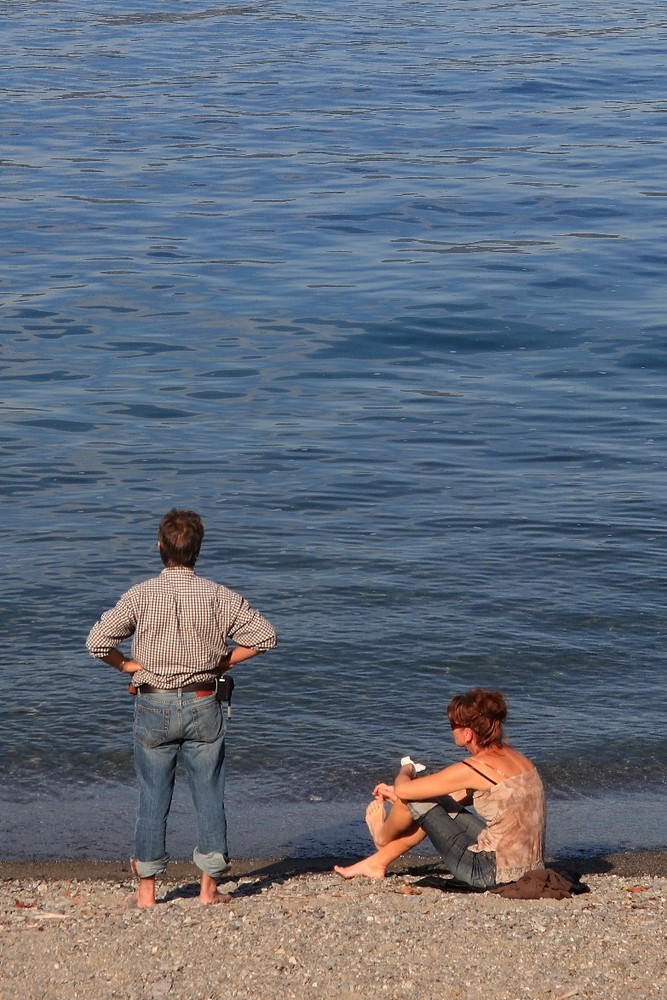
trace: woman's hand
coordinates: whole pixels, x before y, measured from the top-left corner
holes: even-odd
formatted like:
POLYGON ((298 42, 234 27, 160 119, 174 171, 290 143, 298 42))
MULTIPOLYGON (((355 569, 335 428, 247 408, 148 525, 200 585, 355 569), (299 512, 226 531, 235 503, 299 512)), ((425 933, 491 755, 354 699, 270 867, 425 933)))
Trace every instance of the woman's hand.
POLYGON ((373 797, 380 800, 388 802, 393 804, 397 799, 393 786, 385 783, 379 783, 373 790, 373 797))

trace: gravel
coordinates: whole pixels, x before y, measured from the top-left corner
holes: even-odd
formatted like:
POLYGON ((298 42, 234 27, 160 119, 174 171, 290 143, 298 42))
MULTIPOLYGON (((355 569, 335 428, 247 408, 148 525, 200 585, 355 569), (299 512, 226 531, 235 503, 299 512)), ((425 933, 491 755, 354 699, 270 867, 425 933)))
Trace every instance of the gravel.
POLYGON ((223 887, 234 894, 231 904, 200 906, 192 867, 158 883, 161 904, 144 912, 122 905, 136 884, 119 866, 93 878, 24 869, 12 878, 7 863, 0 865, 0 1000, 75 1000, 81 998, 136 1000, 226 1000, 230 998, 404 998, 410 994, 428 1000, 498 1000, 595 998, 601 1000, 667 998, 667 875, 585 874, 591 892, 566 900, 510 901, 489 893, 455 892, 443 869, 429 862, 410 867, 379 882, 362 879, 345 881, 329 871, 300 870, 272 863, 239 865, 247 870, 223 887))

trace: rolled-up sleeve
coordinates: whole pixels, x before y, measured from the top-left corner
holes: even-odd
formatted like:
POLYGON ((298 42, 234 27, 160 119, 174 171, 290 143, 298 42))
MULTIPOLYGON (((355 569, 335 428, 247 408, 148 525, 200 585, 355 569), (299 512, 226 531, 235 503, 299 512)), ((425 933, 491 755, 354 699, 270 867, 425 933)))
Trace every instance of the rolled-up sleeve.
POLYGON ((130 596, 126 593, 113 608, 105 612, 95 624, 90 631, 86 641, 87 649, 93 657, 100 658, 106 656, 111 649, 115 648, 134 633, 136 626, 136 615, 130 596))
POLYGON ((277 644, 277 636, 274 628, 269 621, 251 606, 247 600, 240 595, 221 587, 221 609, 223 616, 227 619, 226 626, 223 630, 236 644, 263 651, 274 648, 277 644))

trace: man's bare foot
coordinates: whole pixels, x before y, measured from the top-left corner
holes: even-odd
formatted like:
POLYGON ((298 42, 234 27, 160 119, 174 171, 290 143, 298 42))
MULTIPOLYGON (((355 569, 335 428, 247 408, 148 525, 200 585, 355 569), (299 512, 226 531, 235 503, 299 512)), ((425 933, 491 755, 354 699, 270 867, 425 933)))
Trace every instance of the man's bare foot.
POLYGON ((141 909, 150 907, 156 905, 156 901, 154 897, 150 898, 150 897, 145 901, 140 896, 140 891, 127 896, 122 905, 128 909, 141 909))
POLYGON ((366 810, 365 817, 367 826, 374 844, 378 849, 386 844, 382 837, 382 832, 386 819, 386 812, 384 800, 379 799, 374 799, 369 805, 366 810))
POLYGON ((199 898, 201 903, 205 905, 223 903, 228 903, 232 901, 232 896, 227 893, 221 893, 218 889, 216 879, 202 872, 199 898))
POLYGON ((232 900, 232 895, 228 893, 221 893, 217 891, 211 898, 203 898, 200 893, 200 901, 205 905, 223 903, 230 903, 232 900))
POLYGON ((355 877, 361 876, 373 879, 381 879, 385 877, 386 871, 385 866, 373 861, 373 858, 366 858, 348 867, 334 866, 334 871, 342 877, 346 879, 351 879, 355 877))
POLYGON ((130 858, 130 864, 131 870, 134 876, 139 879, 139 886, 137 892, 128 897, 124 905, 129 908, 147 908, 156 905, 155 890, 155 877, 150 877, 146 878, 139 875, 136 858, 130 858))

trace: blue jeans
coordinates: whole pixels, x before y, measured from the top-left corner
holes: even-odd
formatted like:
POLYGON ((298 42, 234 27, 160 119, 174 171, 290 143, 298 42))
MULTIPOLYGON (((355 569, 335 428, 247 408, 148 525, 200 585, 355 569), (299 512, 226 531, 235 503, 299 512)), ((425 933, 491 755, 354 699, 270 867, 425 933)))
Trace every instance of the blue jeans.
POLYGON ((461 807, 451 798, 444 796, 436 802, 408 802, 407 805, 413 817, 427 834, 453 877, 479 890, 496 887, 496 852, 474 852, 467 849, 476 843, 479 835, 486 825, 483 819, 461 807))
POLYGON ((151 694, 138 694, 135 707, 134 734, 135 765, 139 789, 139 804, 135 832, 135 863, 139 877, 150 877, 163 873, 169 860, 166 850, 166 826, 172 799, 178 754, 182 755, 197 816, 198 840, 192 859, 199 869, 216 879, 229 869, 224 804, 225 717, 214 695, 201 698, 193 692, 163 692, 151 694))

